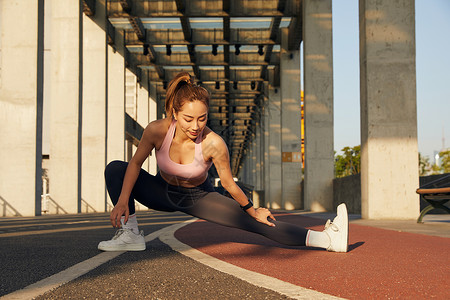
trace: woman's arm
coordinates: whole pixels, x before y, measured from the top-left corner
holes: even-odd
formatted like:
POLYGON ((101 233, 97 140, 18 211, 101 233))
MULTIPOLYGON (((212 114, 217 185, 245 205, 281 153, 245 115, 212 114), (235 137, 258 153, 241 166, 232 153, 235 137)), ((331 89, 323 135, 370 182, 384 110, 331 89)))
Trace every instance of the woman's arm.
POLYGON ((130 195, 136 181, 139 175, 142 164, 149 155, 155 146, 155 123, 150 123, 145 129, 136 151, 134 155, 128 164, 125 174, 120 196, 117 203, 111 213, 110 218, 111 224, 115 227, 120 227, 120 220, 123 215, 125 216, 125 224, 128 220, 129 214, 128 204, 130 195))
MULTIPOLYGON (((222 185, 238 203, 242 206, 246 206, 249 202, 248 198, 246 197, 244 193, 235 182, 233 179, 230 167, 230 163, 228 150, 226 144, 220 137, 216 135, 212 143, 214 146, 214 152, 212 155, 212 160, 215 166, 219 176, 222 185)), ((274 220, 275 219, 268 209, 264 208, 258 208, 256 211, 252 206, 246 210, 247 213, 258 221, 262 223, 266 224, 270 226, 275 226, 274 224, 268 221, 267 216, 274 220)))

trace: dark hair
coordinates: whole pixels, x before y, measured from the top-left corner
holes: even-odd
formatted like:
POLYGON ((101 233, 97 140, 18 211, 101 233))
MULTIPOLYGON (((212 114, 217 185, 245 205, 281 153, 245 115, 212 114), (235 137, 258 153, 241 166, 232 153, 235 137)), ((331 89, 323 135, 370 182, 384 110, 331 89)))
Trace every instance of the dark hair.
POLYGON ((209 109, 209 100, 210 96, 208 91, 204 88, 199 86, 194 83, 190 74, 186 72, 181 72, 174 77, 170 82, 167 89, 166 96, 165 108, 166 114, 169 118, 173 116, 173 111, 178 112, 181 108, 185 102, 200 101, 206 105, 209 109))

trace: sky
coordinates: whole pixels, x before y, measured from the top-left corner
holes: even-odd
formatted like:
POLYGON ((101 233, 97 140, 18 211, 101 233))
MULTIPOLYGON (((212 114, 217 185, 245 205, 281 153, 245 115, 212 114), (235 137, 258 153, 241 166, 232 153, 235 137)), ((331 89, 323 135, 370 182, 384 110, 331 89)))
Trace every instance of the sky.
MULTIPOLYGON (((450 0, 416 0, 416 62, 418 149, 422 155, 430 157, 434 156, 434 152, 442 149, 443 144, 442 137, 445 132, 445 148, 450 148, 450 5, 450 0)), ((359 66, 359 23, 358 0, 342 0, 333 2, 333 55, 334 73, 334 148, 338 152, 345 146, 355 146, 360 144, 359 66)))

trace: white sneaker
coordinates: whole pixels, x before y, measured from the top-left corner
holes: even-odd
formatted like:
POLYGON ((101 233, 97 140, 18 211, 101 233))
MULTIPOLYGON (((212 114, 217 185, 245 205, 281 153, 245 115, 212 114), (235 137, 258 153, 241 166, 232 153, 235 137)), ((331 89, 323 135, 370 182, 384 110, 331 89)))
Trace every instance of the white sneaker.
POLYGON ((142 251, 146 249, 146 246, 144 238, 144 234, 142 230, 139 234, 136 234, 130 230, 121 228, 116 231, 115 235, 112 239, 107 241, 103 241, 98 244, 98 249, 104 251, 142 251))
POLYGON ((333 221, 328 220, 325 226, 325 231, 328 235, 330 239, 330 245, 326 250, 336 252, 348 252, 348 216, 347 209, 345 203, 341 203, 337 208, 337 215, 333 221))

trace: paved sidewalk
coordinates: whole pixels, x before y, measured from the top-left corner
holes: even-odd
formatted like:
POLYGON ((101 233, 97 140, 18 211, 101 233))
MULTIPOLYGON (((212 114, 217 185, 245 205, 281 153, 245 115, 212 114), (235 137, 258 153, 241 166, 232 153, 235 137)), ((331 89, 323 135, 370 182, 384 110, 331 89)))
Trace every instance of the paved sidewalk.
MULTIPOLYGON (((106 254, 95 249, 98 241, 110 238, 114 232, 108 223, 108 214, 48 216, 28 218, 0 218, 0 253, 2 268, 0 275, 0 295, 7 299, 30 299, 34 297, 21 297, 18 291, 38 281, 29 291, 43 293, 38 299, 104 299, 117 298, 140 299, 284 299, 292 298, 305 299, 331 299, 335 296, 353 299, 364 297, 377 298, 449 298, 445 283, 449 281, 450 216, 432 215, 426 216, 425 224, 419 224, 409 221, 367 221, 351 215, 350 236, 350 252, 346 254, 331 253, 318 249, 280 246, 254 234, 201 221, 188 224, 181 223, 193 218, 180 213, 166 213, 150 211, 137 213, 140 225, 148 236, 147 250, 143 252, 114 252, 112 257, 105 260, 106 254), (74 279, 58 288, 48 291, 66 281, 71 275, 74 279)), ((335 214, 312 214, 299 211, 280 212, 277 218, 308 227, 320 229, 327 218, 333 218, 335 214)))
MULTIPOLYGON (((349 253, 330 253, 321 249, 281 246, 262 237, 235 229, 223 227, 202 221, 185 226, 176 232, 177 239, 213 257, 244 269, 276 278, 285 282, 329 295, 351 299, 394 298, 423 299, 427 298, 448 299, 450 294, 446 284, 450 278, 448 252, 450 248, 450 239, 442 236, 449 236, 450 226, 448 215, 440 222, 430 222, 426 224, 419 224, 409 221, 367 221, 358 219, 358 216, 351 216, 349 247, 349 253), (382 229, 388 227, 393 225, 392 229, 382 229)), ((334 218, 334 214, 309 214, 299 212, 295 214, 285 213, 275 213, 277 219, 317 230, 323 229, 326 218, 334 218)), ((437 221, 438 216, 429 216, 433 221, 437 221)))
MULTIPOLYGON (((422 224, 417 223, 416 220, 371 220, 361 219, 361 215, 349 215, 349 219, 352 224, 355 224, 380 228, 391 230, 429 235, 433 236, 437 236, 450 238, 450 214, 430 214, 426 215, 422 224)), ((279 211, 284 213, 298 214, 311 217, 323 219, 331 219, 336 215, 332 213, 313 213, 301 211, 292 212, 288 211, 279 211)))

